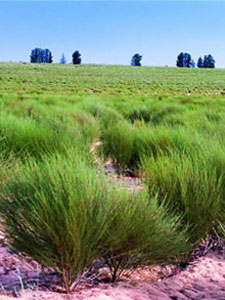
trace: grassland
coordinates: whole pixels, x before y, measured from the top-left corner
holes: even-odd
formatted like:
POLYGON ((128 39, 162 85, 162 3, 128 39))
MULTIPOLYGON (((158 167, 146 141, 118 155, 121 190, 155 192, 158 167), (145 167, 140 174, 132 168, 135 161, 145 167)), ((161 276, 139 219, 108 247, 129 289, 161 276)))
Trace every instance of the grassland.
POLYGON ((224 85, 225 75, 224 70, 219 69, 211 70, 189 69, 161 67, 149 67, 133 68, 129 66, 86 65, 75 66, 70 64, 66 65, 52 64, 54 65, 44 64, 28 64, 0 63, 0 92, 39 94, 47 93, 52 94, 74 95, 75 94, 84 95, 96 93, 97 94, 111 94, 132 95, 137 94, 141 95, 164 94, 190 93, 208 95, 223 95, 225 91, 224 85))
POLYGON ((0 63, 0 207, 1 217, 11 248, 30 255, 43 265, 53 268, 60 274, 67 293, 72 289, 86 268, 90 267, 93 259, 101 259, 108 265, 113 281, 117 279, 123 269, 158 263, 163 264, 185 260, 193 247, 214 230, 224 237, 225 197, 225 86, 225 70, 188 69, 93 65, 49 65, 0 63), (144 182, 144 191, 133 193, 109 181, 103 171, 103 164, 108 157, 124 169, 128 168, 144 182), (102 141, 96 152, 89 152, 95 141, 102 141))

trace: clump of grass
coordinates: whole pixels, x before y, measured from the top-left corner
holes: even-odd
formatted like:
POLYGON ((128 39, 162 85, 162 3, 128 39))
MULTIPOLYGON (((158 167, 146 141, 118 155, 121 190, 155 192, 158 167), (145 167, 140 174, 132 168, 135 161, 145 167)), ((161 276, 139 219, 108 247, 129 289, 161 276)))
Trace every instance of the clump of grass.
POLYGON ((61 275, 66 291, 70 292, 74 283, 81 275, 84 269, 90 265, 100 252, 102 237, 106 230, 106 225, 109 220, 109 215, 110 205, 104 181, 101 177, 97 176, 94 170, 86 165, 80 157, 68 159, 68 157, 58 155, 47 159, 41 163, 38 163, 32 159, 21 169, 20 176, 16 176, 5 186, 4 191, 1 196, 0 210, 7 238, 9 239, 11 247, 17 251, 24 252, 36 260, 42 265, 52 268, 61 275))
POLYGON ((0 126, 1 150, 7 153, 11 152, 19 156, 23 157, 27 155, 31 155, 36 157, 41 155, 41 153, 51 153, 58 149, 63 148, 63 144, 61 142, 57 137, 57 135, 54 131, 50 130, 45 126, 40 126, 34 121, 30 119, 20 119, 12 115, 0 115, 0 126))
POLYGON ((158 102, 153 103, 149 102, 151 103, 147 103, 147 106, 138 108, 139 109, 135 108, 129 113, 128 118, 133 124, 135 120, 142 120, 147 123, 150 122, 153 124, 157 125, 162 123, 164 119, 165 118, 171 116, 171 117, 179 113, 183 113, 186 109, 180 105, 176 103, 156 103, 158 102))
POLYGON ((125 167, 129 165, 133 154, 134 134, 133 130, 129 123, 125 122, 119 122, 115 124, 113 124, 103 131, 102 137, 103 143, 103 151, 105 155, 105 156, 109 156, 117 163, 125 167))
POLYGON ((208 234, 216 224, 220 216, 223 199, 223 183, 222 176, 217 174, 217 170, 212 165, 208 166, 198 155, 186 156, 172 152, 169 156, 146 157, 142 160, 141 167, 146 178, 150 195, 158 194, 160 201, 165 203, 169 211, 183 215, 185 224, 190 224, 191 238, 194 243, 198 242, 208 234))
POLYGON ((179 219, 165 210, 163 206, 158 203, 155 197, 150 198, 146 193, 132 194, 114 185, 109 185, 104 176, 94 170, 80 155, 74 156, 74 152, 63 155, 54 155, 41 160, 41 162, 31 159, 26 164, 22 166, 19 174, 6 183, 1 193, 0 209, 1 219, 11 248, 17 251, 25 253, 37 261, 42 265, 53 269, 60 274, 67 293, 71 292, 82 276, 85 269, 91 266, 93 259, 103 259, 111 269, 113 282, 117 279, 124 268, 133 268, 143 265, 171 262, 181 257, 190 249, 186 230, 181 230, 179 219))
POLYGON ((0 115, 0 140, 1 138, 0 150, 7 154, 12 153, 18 157, 21 157, 24 161, 27 157, 32 156, 39 159, 43 154, 63 153, 70 148, 80 149, 80 151, 88 151, 94 139, 99 136, 97 123, 92 122, 90 125, 86 123, 80 124, 73 120, 73 123, 60 121, 55 118, 49 118, 45 120, 36 120, 29 118, 19 118, 13 115, 5 114, 0 115))
POLYGON ((99 120, 100 125, 101 129, 107 128, 113 124, 117 124, 116 123, 124 120, 122 115, 116 110, 99 102, 96 102, 88 101, 83 103, 78 107, 89 113, 99 120))
POLYGON ((138 109, 135 109, 129 114, 128 118, 133 124, 134 122, 134 121, 138 120, 142 120, 147 123, 151 121, 151 115, 149 110, 147 109, 141 108, 143 109, 136 110, 138 109))
POLYGON ((130 169, 137 170, 141 159, 144 155, 156 157, 162 154, 168 154, 174 150, 184 153, 199 152, 202 146, 203 140, 201 136, 193 130, 184 128, 179 126, 172 128, 169 126, 147 126, 139 122, 139 124, 132 125, 124 121, 112 125, 104 130, 102 135, 103 145, 103 151, 105 156, 109 156, 123 167, 129 167, 130 169))
POLYGON ((6 154, 3 152, 4 153, 0 153, 0 192, 3 187, 4 187, 6 183, 10 181, 11 177, 14 176, 19 173, 20 168, 21 164, 21 161, 17 159, 11 154, 6 154))
POLYGON ((183 260, 185 255, 190 251, 191 246, 187 232, 187 228, 181 229, 181 220, 173 214, 168 212, 163 205, 159 204, 157 197, 149 197, 145 191, 138 194, 134 194, 127 197, 124 195, 122 200, 113 202, 114 212, 114 217, 110 225, 109 230, 104 238, 107 249, 106 255, 103 257, 110 270, 112 282, 116 281, 124 271, 131 270, 148 265, 160 264, 163 265, 183 260))

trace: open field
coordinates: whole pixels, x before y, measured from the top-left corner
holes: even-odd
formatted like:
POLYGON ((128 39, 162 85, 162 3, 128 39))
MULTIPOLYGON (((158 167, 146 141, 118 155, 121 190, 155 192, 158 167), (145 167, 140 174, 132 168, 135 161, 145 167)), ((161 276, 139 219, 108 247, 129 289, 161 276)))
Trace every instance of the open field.
POLYGON ((129 66, 86 65, 79 65, 75 66, 71 64, 64 65, 56 64, 28 64, 0 63, 0 92, 42 94, 42 93, 59 94, 81 94, 85 95, 94 93, 99 94, 115 94, 130 95, 137 94, 141 95, 164 94, 188 93, 199 94, 211 94, 220 95, 225 93, 224 83, 225 77, 225 71, 222 69, 195 69, 162 67, 149 67, 133 68, 129 66))
POLYGON ((94 260, 95 270, 103 266, 108 268, 109 278, 113 282, 119 279, 124 271, 154 265, 179 264, 187 262, 193 249, 212 232, 223 238, 225 234, 225 183, 225 70, 186 69, 93 65, 49 65, 0 63, 0 213, 5 236, 12 249, 30 256, 42 265, 59 274, 65 289, 69 294, 83 276, 92 273, 94 260), (111 159, 113 172, 120 172, 122 178, 128 175, 138 179, 142 183, 139 190, 128 189, 104 173, 104 164, 111 159))

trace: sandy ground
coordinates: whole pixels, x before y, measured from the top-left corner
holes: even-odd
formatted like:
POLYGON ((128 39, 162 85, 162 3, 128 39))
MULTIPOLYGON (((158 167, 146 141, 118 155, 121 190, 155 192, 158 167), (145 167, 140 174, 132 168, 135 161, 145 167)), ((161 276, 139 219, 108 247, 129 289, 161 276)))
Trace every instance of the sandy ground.
POLYGON ((49 290, 50 284, 57 284, 57 279, 54 274, 47 275, 44 281, 39 274, 39 284, 31 286, 26 289, 18 291, 21 283, 15 273, 21 268, 20 274, 23 279, 24 283, 35 282, 36 273, 30 269, 34 268, 29 261, 25 264, 21 261, 19 261, 3 247, 0 247, 1 259, 5 264, 8 260, 9 266, 8 273, 2 270, 7 267, 0 266, 1 273, 0 277, 1 287, 5 286, 0 293, 0 299, 3 300, 15 299, 17 293, 17 299, 37 300, 42 299, 67 300, 83 300, 87 299, 94 300, 145 300, 149 299, 158 300, 174 299, 172 300, 195 299, 216 299, 225 300, 225 260, 223 255, 210 251, 204 256, 198 258, 193 262, 183 271, 175 275, 163 280, 159 279, 153 283, 151 278, 140 276, 141 280, 136 275, 136 280, 132 279, 125 281, 118 282, 117 284, 105 284, 101 283, 95 286, 85 285, 78 287, 73 294, 69 296, 59 292, 53 292, 49 290), (17 287, 18 293, 12 291, 17 287), (7 296, 8 291, 12 294, 7 296))

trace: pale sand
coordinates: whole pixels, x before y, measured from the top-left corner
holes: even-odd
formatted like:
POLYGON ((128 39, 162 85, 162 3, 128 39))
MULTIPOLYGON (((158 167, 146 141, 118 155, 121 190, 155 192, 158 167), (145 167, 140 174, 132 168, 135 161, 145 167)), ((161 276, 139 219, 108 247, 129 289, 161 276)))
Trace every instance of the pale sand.
MULTIPOLYGON (((83 300, 87 299, 92 300, 145 300, 149 299, 156 300, 176 299, 180 300, 187 299, 193 299, 197 300, 202 299, 216 299, 225 300, 225 260, 222 255, 219 255, 211 251, 205 256, 199 257, 184 270, 178 274, 163 280, 152 283, 148 281, 134 282, 120 282, 114 285, 110 284, 99 284, 98 286, 80 289, 76 290, 72 295, 68 295, 46 291, 32 291, 25 290, 23 294, 18 299, 37 300, 42 299, 67 300, 65 299, 76 300, 83 300)), ((0 295, 0 300, 6 300, 13 299, 13 297, 0 295)))

